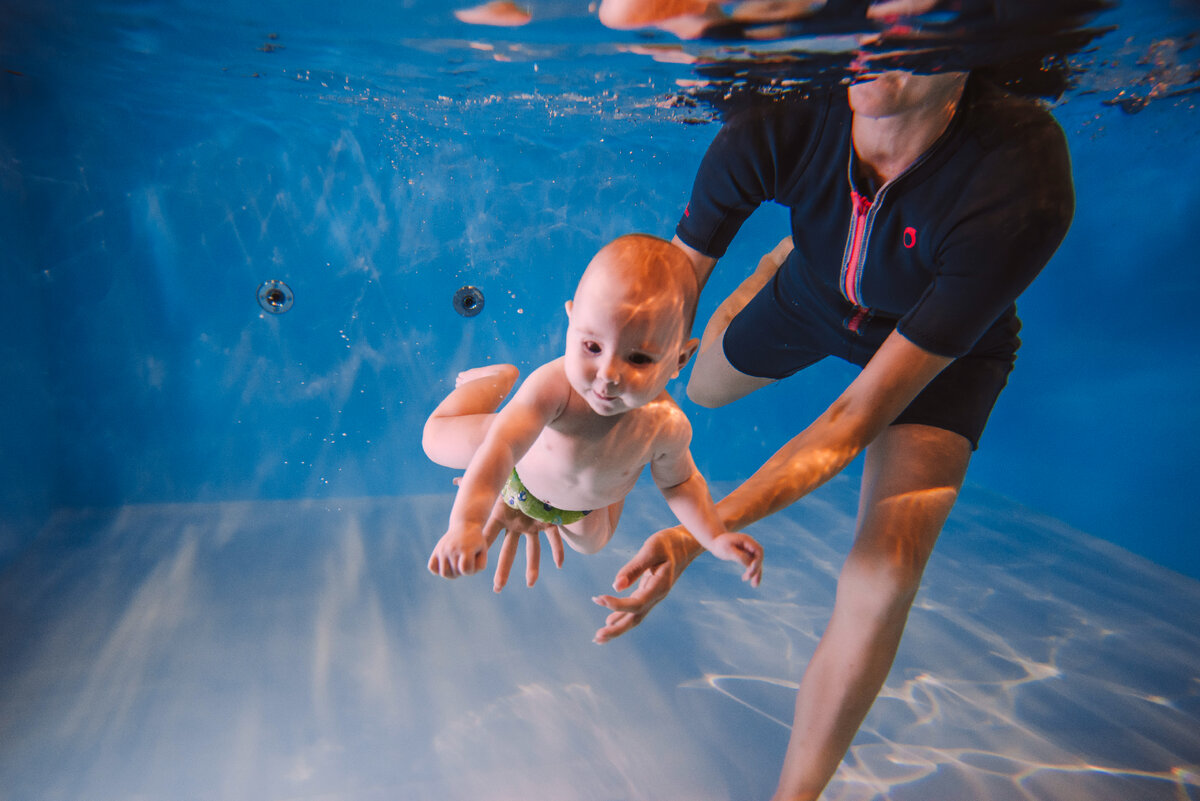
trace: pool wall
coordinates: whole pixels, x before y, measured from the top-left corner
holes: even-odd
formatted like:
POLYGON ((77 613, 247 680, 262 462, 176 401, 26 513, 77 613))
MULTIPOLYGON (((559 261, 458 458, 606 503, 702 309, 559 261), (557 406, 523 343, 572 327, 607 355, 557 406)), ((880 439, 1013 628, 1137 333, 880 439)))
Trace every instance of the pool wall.
MULTIPOLYGON (((444 490, 451 474, 428 466, 418 448, 420 424, 461 368, 489 361, 513 361, 526 369, 556 355, 563 329, 562 305, 589 256, 605 241, 630 230, 670 235, 714 126, 668 122, 652 108, 629 113, 628 94, 667 98, 680 69, 631 55, 584 56, 570 65, 523 56, 506 65, 472 54, 415 54, 399 12, 359 47, 366 14, 329 39, 278 10, 241 14, 233 24, 214 10, 186 24, 141 16, 133 7, 59 4, 55 11, 14 13, 0 66, 0 237, 9 292, 3 297, 3 531, 0 549, 17 549, 52 509, 139 503, 396 495, 444 490), (264 280, 284 280, 296 294, 292 310, 273 316, 259 308, 255 291, 264 280), (485 291, 485 310, 473 319, 455 315, 450 298, 467 283, 485 291), (579 73, 590 71, 594 93, 577 95, 579 73)), ((1198 124, 1191 106, 1163 103, 1131 116, 1084 94, 1057 109, 1072 144, 1079 198, 1076 222, 1061 250, 1021 302, 1025 347, 972 468, 971 480, 1191 575, 1200 575, 1183 455, 1197 443, 1200 370, 1181 369, 1200 344, 1182 303, 1200 285, 1188 233, 1200 203, 1200 159, 1190 142, 1198 124)), ((727 409, 690 411, 700 465, 715 481, 741 478, 829 402, 854 373, 831 361, 727 409)), ((772 206, 754 215, 705 293, 702 316, 786 230, 785 215, 772 206)))

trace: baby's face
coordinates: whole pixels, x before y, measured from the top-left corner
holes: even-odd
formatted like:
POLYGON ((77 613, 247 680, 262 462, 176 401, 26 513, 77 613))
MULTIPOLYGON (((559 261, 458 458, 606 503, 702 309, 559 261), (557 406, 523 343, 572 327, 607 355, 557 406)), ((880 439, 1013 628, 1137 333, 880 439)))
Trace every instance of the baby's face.
POLYGON ((690 353, 683 346, 682 322, 674 311, 677 304, 650 297, 640 301, 619 298, 620 292, 593 291, 577 295, 573 304, 568 304, 569 321, 565 359, 566 375, 573 388, 598 415, 610 416, 643 406, 656 398, 679 372, 690 353))

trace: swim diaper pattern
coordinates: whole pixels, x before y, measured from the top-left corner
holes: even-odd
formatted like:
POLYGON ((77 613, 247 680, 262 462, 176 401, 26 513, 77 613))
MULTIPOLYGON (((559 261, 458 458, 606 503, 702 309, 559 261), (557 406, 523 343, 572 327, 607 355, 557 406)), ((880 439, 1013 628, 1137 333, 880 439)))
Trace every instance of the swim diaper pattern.
POLYGON ((536 520, 554 525, 567 525, 577 522, 590 513, 591 510, 583 511, 562 510, 544 502, 537 498, 525 488, 514 468, 502 491, 501 495, 507 505, 536 520))

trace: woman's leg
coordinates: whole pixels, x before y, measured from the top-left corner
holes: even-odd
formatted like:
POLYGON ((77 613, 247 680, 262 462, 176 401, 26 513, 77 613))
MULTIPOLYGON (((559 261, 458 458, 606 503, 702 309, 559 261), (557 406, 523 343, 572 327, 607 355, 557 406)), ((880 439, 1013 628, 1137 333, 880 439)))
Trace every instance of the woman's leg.
POLYGON ((958 495, 972 453, 969 441, 957 434, 923 425, 891 425, 867 450, 855 542, 840 574, 833 613, 799 687, 792 731, 775 801, 816 800, 835 772, 888 675, 925 566, 944 523, 958 495))
POLYGON ((778 379, 753 376, 741 372, 729 362, 724 353, 723 343, 719 339, 712 347, 698 355, 692 368, 687 387, 687 395, 693 402, 708 408, 714 408, 728 404, 776 381, 778 379))
POLYGON ((501 364, 470 369, 459 374, 456 379, 456 388, 433 410, 424 427, 422 444, 426 455, 434 462, 450 468, 464 469, 485 437, 495 417, 495 412, 516 381, 519 373, 515 365, 501 364))
POLYGON ((689 378, 687 393, 690 399, 703 406, 711 408, 725 405, 777 380, 744 374, 731 365, 725 356, 723 342, 725 332, 731 322, 767 282, 771 280, 792 249, 792 239, 787 237, 761 259, 757 268, 733 293, 720 304, 706 325, 699 350, 689 378))

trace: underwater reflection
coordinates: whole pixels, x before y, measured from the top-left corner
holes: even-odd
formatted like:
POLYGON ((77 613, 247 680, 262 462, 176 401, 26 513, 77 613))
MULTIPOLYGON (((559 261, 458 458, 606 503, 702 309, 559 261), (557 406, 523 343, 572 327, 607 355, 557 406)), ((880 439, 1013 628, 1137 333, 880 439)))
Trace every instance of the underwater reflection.
POLYGON ((518 6, 510 0, 494 0, 477 6, 454 10, 454 16, 459 20, 469 24, 505 27, 515 27, 527 24, 532 20, 532 15, 525 9, 518 6))
POLYGON ((907 31, 927 27, 944 31, 983 25, 998 33, 1001 26, 1021 25, 1026 33, 1042 25, 1074 22, 1114 6, 1106 0, 1049 0, 1037 4, 1018 0, 860 0, 750 0, 725 4, 712 0, 602 0, 597 11, 601 23, 615 29, 658 28, 685 39, 702 38, 714 40, 768 40, 868 26, 900 27, 907 31))
MULTIPOLYGON (((690 64, 696 77, 681 82, 685 87, 677 102, 699 103, 722 115, 772 99, 828 89, 858 80, 864 71, 906 70, 922 74, 970 70, 1021 94, 1057 101, 1079 78, 1080 66, 1072 60, 1115 26, 1093 24, 1110 3, 1085 1, 1033 6, 1023 3, 967 4, 901 0, 870 4, 863 2, 819 4, 794 3, 749 3, 725 17, 719 4, 700 2, 707 12, 688 17, 687 31, 679 31, 673 20, 651 22, 647 5, 608 0, 600 7, 600 19, 617 28, 637 28, 654 24, 687 41, 677 45, 658 43, 630 46, 631 50, 659 60, 690 64)), ((674 5, 667 3, 659 10, 664 13, 674 5)))

